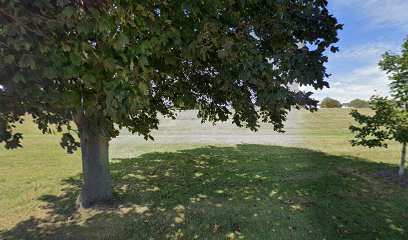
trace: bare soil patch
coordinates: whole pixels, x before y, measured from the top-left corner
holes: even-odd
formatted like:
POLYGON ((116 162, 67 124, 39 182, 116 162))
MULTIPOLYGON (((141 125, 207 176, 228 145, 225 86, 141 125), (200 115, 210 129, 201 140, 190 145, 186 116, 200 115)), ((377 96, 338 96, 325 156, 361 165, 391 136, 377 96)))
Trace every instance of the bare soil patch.
POLYGON ((380 171, 376 173, 379 177, 385 180, 394 184, 399 185, 403 187, 408 189, 408 174, 404 174, 401 178, 398 173, 399 172, 393 171, 380 171))

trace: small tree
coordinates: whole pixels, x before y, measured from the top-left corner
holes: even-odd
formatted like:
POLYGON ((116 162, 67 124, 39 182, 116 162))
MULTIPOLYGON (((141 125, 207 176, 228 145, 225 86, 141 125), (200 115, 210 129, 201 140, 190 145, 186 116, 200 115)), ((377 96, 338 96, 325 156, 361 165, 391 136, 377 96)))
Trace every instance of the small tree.
POLYGON ((367 101, 359 99, 355 99, 351 101, 348 105, 349 107, 358 108, 368 108, 370 107, 370 103, 367 101))
POLYGON ((341 108, 342 105, 341 104, 339 101, 328 97, 324 98, 321 102, 321 105, 319 105, 323 108, 341 108))
POLYGON ((5 143, 6 148, 20 147, 21 133, 14 132, 14 122, 21 122, 26 113, 31 114, 43 133, 51 132, 54 126, 64 133, 61 144, 70 153, 80 146, 82 151, 83 183, 79 201, 85 208, 108 202, 113 198, 109 168, 108 153, 109 141, 119 134, 118 128, 127 128, 130 132, 142 135, 147 139, 153 139, 149 132, 159 126, 159 114, 169 117, 175 117, 174 109, 199 107, 198 116, 204 121, 225 121, 231 116, 235 124, 256 130, 260 121, 272 123, 276 131, 281 131, 288 112, 294 106, 315 110, 317 102, 311 96, 312 92, 292 91, 288 86, 293 83, 311 86, 316 89, 328 87, 325 63, 329 60, 325 54, 326 49, 336 52, 337 48, 330 45, 338 41, 337 32, 341 27, 327 9, 327 1, 315 0, 301 2, 288 0, 278 1, 231 1, 203 0, 194 5, 189 1, 170 0, 166 1, 147 0, 143 2, 127 0, 70 0, 60 1, 50 0, 22 1, 4 0, 0 4, 0 143, 5 143), (316 46, 313 50, 298 47, 300 41, 316 46), (81 144, 74 139, 77 131, 81 144))
POLYGON ((361 126, 350 126, 350 131, 357 133, 356 139, 350 141, 352 145, 361 145, 369 147, 388 147, 386 141, 393 140, 402 144, 401 158, 400 165, 399 175, 403 176, 405 170, 406 154, 406 149, 408 141, 408 37, 403 46, 403 50, 401 55, 389 53, 385 53, 382 60, 379 64, 382 69, 387 72, 391 81, 390 85, 392 100, 390 100, 385 97, 374 96, 371 100, 372 109, 374 110, 374 115, 370 116, 364 115, 355 110, 351 110, 351 115, 361 126))

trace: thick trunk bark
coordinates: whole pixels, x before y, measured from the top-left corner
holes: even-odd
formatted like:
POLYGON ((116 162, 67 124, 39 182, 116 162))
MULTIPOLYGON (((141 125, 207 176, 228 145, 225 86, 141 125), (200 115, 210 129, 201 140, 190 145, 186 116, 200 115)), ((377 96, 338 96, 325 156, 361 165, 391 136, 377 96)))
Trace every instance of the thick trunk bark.
POLYGON ((407 143, 403 143, 401 154, 401 160, 400 164, 399 175, 402 177, 405 171, 406 154, 407 143))
POLYGON ((111 185, 111 181, 109 165, 108 150, 108 140, 100 136, 89 136, 81 138, 82 161, 83 173, 83 184, 81 193, 79 197, 79 202, 84 208, 92 207, 96 205, 102 205, 111 204, 113 200, 113 195, 111 185))
POLYGON ((114 198, 112 190, 110 173, 108 152, 109 144, 109 138, 103 136, 96 131, 92 130, 93 119, 90 119, 83 115, 75 121, 80 131, 80 136, 82 157, 83 179, 83 186, 78 200, 78 204, 85 208, 89 208, 98 205, 109 205, 113 203, 114 198))

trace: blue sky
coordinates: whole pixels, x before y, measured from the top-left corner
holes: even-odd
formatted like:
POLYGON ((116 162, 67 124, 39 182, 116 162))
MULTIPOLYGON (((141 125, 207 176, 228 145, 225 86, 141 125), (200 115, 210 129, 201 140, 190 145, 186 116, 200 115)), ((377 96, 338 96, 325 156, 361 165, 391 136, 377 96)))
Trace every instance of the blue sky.
POLYGON ((387 95, 389 81, 385 73, 378 68, 378 63, 381 59, 381 55, 387 51, 399 52, 405 37, 408 37, 408 0, 329 0, 329 8, 332 14, 337 18, 340 23, 344 24, 343 30, 339 32, 340 41, 336 45, 340 47, 340 52, 333 54, 329 53, 329 62, 326 66, 332 75, 328 80, 331 88, 320 91, 315 91, 314 97, 319 100, 327 96, 340 100, 342 102, 347 102, 356 98, 365 99, 369 99, 373 95, 387 95))

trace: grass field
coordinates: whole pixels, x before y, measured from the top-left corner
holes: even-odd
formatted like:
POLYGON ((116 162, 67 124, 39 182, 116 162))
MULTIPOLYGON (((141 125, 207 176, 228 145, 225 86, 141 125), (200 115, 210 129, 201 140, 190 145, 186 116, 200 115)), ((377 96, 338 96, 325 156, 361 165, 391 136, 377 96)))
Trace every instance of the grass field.
POLYGON ((295 111, 290 114, 285 134, 274 133, 269 125, 263 125, 261 130, 255 133, 225 123, 214 126, 210 124, 200 124, 193 111, 180 113, 178 120, 163 119, 159 131, 154 133, 155 141, 145 142, 141 136, 133 136, 125 132, 111 142, 110 155, 114 191, 117 195, 119 206, 114 208, 87 210, 77 210, 74 203, 81 185, 79 152, 69 156, 59 146, 59 137, 55 135, 43 135, 28 121, 20 127, 24 135, 24 148, 12 151, 0 149, 0 239, 314 239, 408 239, 408 190, 377 177, 377 170, 397 171, 400 148, 397 144, 391 144, 388 149, 372 149, 350 146, 348 139, 352 138, 347 126, 352 122, 348 109, 323 109, 313 114, 303 111, 295 111))

